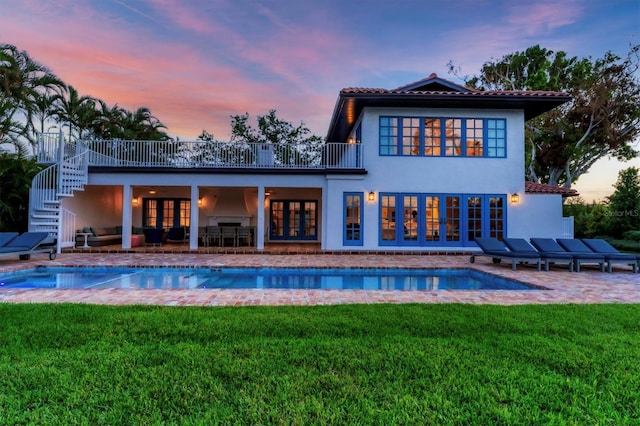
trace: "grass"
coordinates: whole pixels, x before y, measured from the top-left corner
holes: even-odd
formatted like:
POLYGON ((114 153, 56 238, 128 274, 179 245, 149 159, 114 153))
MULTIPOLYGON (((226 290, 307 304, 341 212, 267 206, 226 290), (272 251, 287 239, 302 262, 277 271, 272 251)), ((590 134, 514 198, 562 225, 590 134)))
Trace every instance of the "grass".
POLYGON ((80 305, 0 304, 0 424, 285 424, 289 425, 362 424, 514 425, 555 424, 623 425, 640 423, 640 305, 475 306, 471 305, 359 305, 308 307, 260 307, 228 308, 126 307, 80 305))

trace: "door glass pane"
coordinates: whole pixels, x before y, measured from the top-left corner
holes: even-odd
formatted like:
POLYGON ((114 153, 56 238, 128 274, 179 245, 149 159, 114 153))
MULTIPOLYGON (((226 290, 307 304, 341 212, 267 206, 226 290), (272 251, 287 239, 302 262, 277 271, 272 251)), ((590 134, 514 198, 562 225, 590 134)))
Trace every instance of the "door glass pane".
POLYGON ((271 204, 272 218, 271 231, 271 235, 277 237, 283 237, 284 227, 284 215, 283 208, 284 206, 282 201, 272 201, 271 204))
POLYGON ((446 226, 446 241, 460 241, 460 197, 456 196, 446 196, 446 218, 445 222, 446 226))
POLYGON ((304 205, 305 209, 304 222, 304 236, 314 236, 317 234, 316 223, 317 222, 316 217, 316 202, 305 202, 304 205))
POLYGON ((482 197, 478 196, 469 196, 467 200, 468 227, 467 234, 468 241, 475 241, 476 238, 482 236, 482 197))
POLYGON ((382 240, 387 241, 395 241, 396 217, 396 199, 395 195, 383 195, 380 200, 381 204, 381 221, 380 228, 382 232, 382 240))
POLYGON ((181 200, 180 203, 180 211, 179 213, 180 217, 180 221, 179 226, 189 227, 190 225, 191 209, 190 204, 190 200, 181 200))
POLYGON ((418 196, 403 196, 403 226, 404 232, 403 237, 405 241, 417 240, 418 230, 418 196))
POLYGON ((288 235, 292 237, 294 236, 298 236, 300 231, 301 217, 301 202, 289 202, 289 224, 288 235))
POLYGON ((489 197, 489 216, 490 236, 501 240, 504 238, 504 196, 496 196, 494 197, 489 197))
POLYGON ((163 218, 162 227, 166 229, 170 228, 174 226, 174 200, 164 200, 163 209, 163 218))
POLYGON ((440 241, 440 213, 439 196, 426 196, 425 203, 425 237, 426 241, 440 241))
POLYGON ((146 221, 142 226, 151 227, 156 227, 157 223, 157 199, 148 199, 146 203, 146 211, 145 213, 146 221))

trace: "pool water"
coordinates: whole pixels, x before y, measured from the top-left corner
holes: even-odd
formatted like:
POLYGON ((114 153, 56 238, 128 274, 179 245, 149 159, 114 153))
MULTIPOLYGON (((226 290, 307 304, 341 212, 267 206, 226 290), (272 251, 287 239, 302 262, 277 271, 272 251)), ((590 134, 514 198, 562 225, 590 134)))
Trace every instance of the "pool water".
POLYGON ((538 288, 473 270, 461 269, 444 269, 424 270, 402 269, 309 269, 243 268, 216 269, 204 268, 142 268, 98 267, 71 268, 57 267, 39 267, 0 275, 0 288, 43 288, 47 289, 66 288, 86 289, 109 288, 156 289, 307 289, 393 290, 408 291, 433 290, 537 290, 538 288))

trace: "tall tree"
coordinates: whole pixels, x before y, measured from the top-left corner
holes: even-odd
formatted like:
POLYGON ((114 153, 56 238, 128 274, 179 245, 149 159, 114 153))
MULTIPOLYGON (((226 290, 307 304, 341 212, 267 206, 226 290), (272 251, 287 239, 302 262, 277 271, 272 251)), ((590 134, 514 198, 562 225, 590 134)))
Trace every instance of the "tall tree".
POLYGON ((38 94, 33 105, 33 124, 32 128, 34 139, 37 133, 43 133, 49 129, 45 129, 48 120, 53 117, 55 100, 58 94, 51 94, 48 90, 43 93, 38 94))
POLYGON ((608 221, 611 234, 616 237, 621 237, 626 231, 633 230, 640 230, 640 169, 635 167, 630 167, 619 172, 618 179, 614 186, 615 190, 613 194, 607 198, 609 202, 609 219, 608 221))
POLYGON ((275 160, 281 164, 295 164, 304 163, 311 164, 320 161, 324 140, 320 137, 311 134, 310 130, 302 123, 296 126, 291 123, 277 117, 275 110, 270 110, 268 114, 257 116, 257 129, 248 124, 250 114, 232 116, 232 129, 231 142, 262 143, 267 143, 279 146, 275 153, 275 160))
MULTIPOLYGON (((569 187, 599 159, 610 156, 622 160, 629 160, 639 155, 634 146, 640 133, 640 78, 637 72, 640 64, 640 45, 632 45, 625 59, 608 51, 602 58, 594 60, 569 57, 565 51, 553 52, 537 45, 520 52, 509 54, 498 60, 488 62, 483 65, 480 75, 465 79, 469 86, 485 90, 543 90, 567 92, 573 96, 573 101, 528 122, 526 138, 527 150, 527 169, 525 173, 528 180, 569 187)), ((450 62, 450 72, 456 72, 450 62)))
POLYGON ((36 104, 42 93, 49 89, 61 88, 64 84, 48 68, 31 59, 26 52, 18 50, 15 46, 8 44, 0 44, 0 143, 12 143, 19 146, 26 139, 31 145, 35 144, 35 140, 29 130, 32 125, 32 118, 36 108, 36 104))
POLYGON ((67 86, 64 94, 56 97, 55 105, 53 114, 61 125, 67 124, 69 140, 80 136, 80 132, 89 127, 86 122, 88 109, 95 109, 95 104, 96 100, 91 96, 81 95, 72 85, 67 86))
POLYGON ((162 122, 152 114, 149 108, 145 107, 141 107, 133 111, 126 111, 122 121, 122 127, 123 133, 120 137, 125 139, 140 140, 148 140, 167 141, 171 139, 162 129, 166 128, 162 122))

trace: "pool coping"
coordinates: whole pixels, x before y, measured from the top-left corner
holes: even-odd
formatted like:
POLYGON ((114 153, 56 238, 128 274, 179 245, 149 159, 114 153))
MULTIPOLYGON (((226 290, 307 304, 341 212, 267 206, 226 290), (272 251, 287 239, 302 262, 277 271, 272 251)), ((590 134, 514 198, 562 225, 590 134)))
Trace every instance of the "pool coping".
POLYGON ((100 266, 179 267, 183 268, 210 267, 331 268, 339 267, 348 268, 469 269, 487 273, 527 284, 546 288, 551 291, 511 290, 435 290, 413 291, 391 290, 304 290, 246 289, 239 290, 193 289, 19 289, 0 289, 0 303, 73 303, 123 305, 200 306, 245 306, 268 305, 273 306, 290 305, 303 306, 363 303, 456 303, 505 305, 571 303, 640 303, 640 274, 633 274, 630 267, 615 265, 613 274, 586 267, 579 273, 569 272, 566 266, 552 267, 551 271, 537 271, 535 266, 519 265, 516 271, 512 271, 510 265, 495 265, 488 259, 478 258, 472 265, 467 255, 373 254, 297 254, 284 256, 280 254, 200 254, 168 253, 62 253, 52 262, 45 256, 34 255, 29 261, 0 260, 0 272, 42 266, 100 266))

